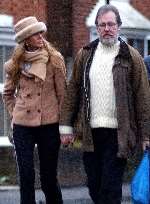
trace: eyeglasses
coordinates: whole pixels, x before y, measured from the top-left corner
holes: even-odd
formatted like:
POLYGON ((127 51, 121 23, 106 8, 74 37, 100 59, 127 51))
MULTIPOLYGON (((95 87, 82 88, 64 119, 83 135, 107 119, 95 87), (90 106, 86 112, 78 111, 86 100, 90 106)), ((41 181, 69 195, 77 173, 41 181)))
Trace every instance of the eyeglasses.
POLYGON ((106 27, 106 26, 110 29, 114 29, 117 24, 113 22, 110 22, 106 23, 102 23, 97 26, 97 27, 101 29, 105 29, 106 27))

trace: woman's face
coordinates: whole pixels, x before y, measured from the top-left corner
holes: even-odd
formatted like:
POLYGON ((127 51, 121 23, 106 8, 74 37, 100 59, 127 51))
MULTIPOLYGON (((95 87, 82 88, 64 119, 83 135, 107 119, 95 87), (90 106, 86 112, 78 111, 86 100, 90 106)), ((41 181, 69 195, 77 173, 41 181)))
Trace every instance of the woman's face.
POLYGON ((25 40, 25 42, 28 48, 35 49, 42 48, 44 44, 43 39, 42 33, 40 32, 38 33, 37 33, 31 36, 25 40))

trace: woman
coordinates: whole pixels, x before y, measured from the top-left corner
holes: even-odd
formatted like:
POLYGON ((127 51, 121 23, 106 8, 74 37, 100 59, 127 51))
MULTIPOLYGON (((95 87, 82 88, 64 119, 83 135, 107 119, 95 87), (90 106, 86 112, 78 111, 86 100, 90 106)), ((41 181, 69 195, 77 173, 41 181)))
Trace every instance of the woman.
POLYGON ((33 155, 35 144, 37 145, 40 163, 40 172, 41 186, 46 198, 46 204, 62 204, 62 195, 57 180, 57 167, 58 153, 60 145, 60 138, 58 126, 59 117, 59 113, 63 99, 65 84, 65 66, 62 55, 56 51, 54 47, 43 38, 42 33, 46 31, 46 25, 42 22, 38 22, 36 18, 31 16, 32 17, 27 17, 21 20, 14 26, 16 35, 15 38, 18 44, 15 48, 11 58, 8 62, 5 63, 6 78, 4 88, 3 96, 4 102, 12 120, 13 133, 13 137, 16 153, 17 162, 19 170, 20 184, 21 204, 35 204, 35 195, 34 182, 35 176, 33 155))

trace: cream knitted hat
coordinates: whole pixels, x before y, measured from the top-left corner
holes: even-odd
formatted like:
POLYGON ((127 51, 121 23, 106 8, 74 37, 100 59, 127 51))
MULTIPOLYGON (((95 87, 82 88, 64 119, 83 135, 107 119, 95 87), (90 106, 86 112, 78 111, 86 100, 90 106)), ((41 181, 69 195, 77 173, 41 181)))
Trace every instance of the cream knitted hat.
POLYGON ((23 19, 16 23, 14 27, 16 35, 15 36, 15 40, 19 43, 26 39, 27 38, 39 32, 46 32, 47 29, 45 24, 43 22, 39 22, 36 18, 37 17, 31 16, 29 17, 23 18, 23 19))

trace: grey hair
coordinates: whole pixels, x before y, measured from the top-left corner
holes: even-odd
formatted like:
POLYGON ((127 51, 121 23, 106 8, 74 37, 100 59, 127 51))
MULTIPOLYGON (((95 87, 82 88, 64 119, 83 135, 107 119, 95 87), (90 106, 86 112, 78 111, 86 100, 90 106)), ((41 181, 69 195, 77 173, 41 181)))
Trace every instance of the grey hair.
POLYGON ((118 10, 115 6, 108 4, 106 5, 105 5, 99 8, 99 9, 96 16, 95 23, 96 27, 98 24, 98 17, 103 15, 104 14, 110 11, 111 11, 115 14, 116 18, 116 19, 118 26, 121 26, 122 23, 120 15, 118 10))

